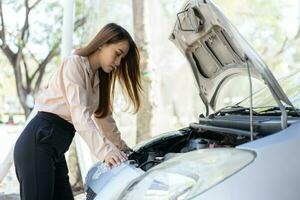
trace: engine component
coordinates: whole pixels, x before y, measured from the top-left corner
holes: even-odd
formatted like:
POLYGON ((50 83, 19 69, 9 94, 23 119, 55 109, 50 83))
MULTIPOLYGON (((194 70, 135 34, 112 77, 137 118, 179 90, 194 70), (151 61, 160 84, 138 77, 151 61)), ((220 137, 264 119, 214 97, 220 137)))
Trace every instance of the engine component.
POLYGON ((180 152, 183 153, 184 153, 195 150, 206 148, 208 147, 208 143, 205 139, 199 138, 197 139, 193 139, 189 140, 189 141, 186 147, 182 148, 180 152))

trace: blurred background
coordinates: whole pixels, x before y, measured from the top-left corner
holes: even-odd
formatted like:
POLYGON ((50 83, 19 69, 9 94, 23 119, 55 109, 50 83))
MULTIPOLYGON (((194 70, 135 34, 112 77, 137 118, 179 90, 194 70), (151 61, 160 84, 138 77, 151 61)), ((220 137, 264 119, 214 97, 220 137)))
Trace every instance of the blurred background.
MULTIPOLYGON (((19 187, 15 177, 13 165, 6 171, 3 166, 11 166, 11 149, 34 105, 34 98, 47 84, 48 80, 63 59, 62 46, 63 31, 67 29, 63 25, 64 11, 72 5, 73 11, 73 26, 71 31, 72 41, 72 49, 85 44, 107 23, 114 22, 124 27, 134 37, 141 51, 143 61, 142 70, 142 75, 145 91, 142 110, 136 114, 126 110, 127 104, 119 91, 116 96, 114 110, 114 117, 125 141, 132 147, 137 143, 155 135, 187 126, 192 122, 197 121, 198 115, 205 112, 192 72, 185 58, 168 39, 176 20, 176 15, 185 1, 179 0, 66 0, 62 1, 16 0, 0 0, 0 130, 0 197, 9 194, 18 194, 19 187), (1 172, 6 173, 1 177, 1 172)), ((247 40, 263 58, 278 80, 300 69, 300 0, 274 0, 270 1, 258 0, 214 0, 215 3, 233 23, 247 40)), ((226 84, 217 103, 217 109, 238 102, 248 96, 249 91, 248 77, 238 77, 226 84)), ((74 194, 82 193, 82 178, 78 170, 78 161, 70 156, 69 167, 74 166, 75 175, 71 182, 74 189, 74 194)), ((263 83, 254 80, 254 90, 264 87, 263 83)), ((76 147, 70 149, 74 151, 76 158, 76 147)))

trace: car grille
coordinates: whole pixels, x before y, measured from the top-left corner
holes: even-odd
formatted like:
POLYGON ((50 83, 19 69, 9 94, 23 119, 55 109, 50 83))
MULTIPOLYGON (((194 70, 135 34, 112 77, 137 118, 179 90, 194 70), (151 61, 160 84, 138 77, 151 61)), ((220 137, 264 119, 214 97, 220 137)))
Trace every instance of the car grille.
POLYGON ((88 186, 86 193, 87 193, 86 198, 86 200, 94 200, 96 196, 96 193, 89 187, 88 186))

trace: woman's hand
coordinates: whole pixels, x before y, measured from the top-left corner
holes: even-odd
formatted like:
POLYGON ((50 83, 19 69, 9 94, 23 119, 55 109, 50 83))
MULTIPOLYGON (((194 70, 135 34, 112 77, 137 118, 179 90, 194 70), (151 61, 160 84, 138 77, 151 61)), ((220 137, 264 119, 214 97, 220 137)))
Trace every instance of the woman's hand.
POLYGON ((129 155, 133 153, 134 152, 133 149, 132 149, 129 147, 121 151, 124 152, 127 156, 128 158, 129 156, 129 155))
POLYGON ((127 160, 128 160, 127 155, 123 152, 117 149, 112 150, 114 151, 109 152, 106 156, 104 160, 105 164, 110 168, 118 166, 123 162, 127 160))

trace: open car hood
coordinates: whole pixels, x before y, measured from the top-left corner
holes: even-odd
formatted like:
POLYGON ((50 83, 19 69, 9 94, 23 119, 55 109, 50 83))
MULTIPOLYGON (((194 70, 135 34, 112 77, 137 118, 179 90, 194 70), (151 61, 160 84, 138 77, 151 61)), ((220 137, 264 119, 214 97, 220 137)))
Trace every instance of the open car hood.
POLYGON ((199 88, 200 96, 206 106, 208 115, 210 108, 215 110, 216 99, 220 90, 225 82, 236 75, 247 75, 249 70, 251 76, 263 80, 270 90, 278 104, 283 104, 294 107, 293 106, 269 69, 263 60, 218 8, 211 1, 205 0, 188 0, 177 15, 177 19, 173 31, 170 36, 170 40, 174 43, 187 58, 191 66, 199 88))

